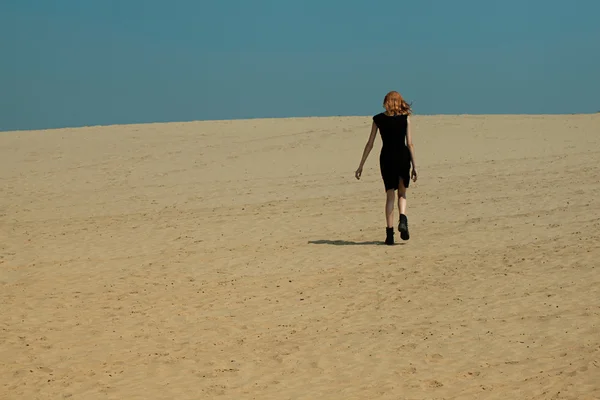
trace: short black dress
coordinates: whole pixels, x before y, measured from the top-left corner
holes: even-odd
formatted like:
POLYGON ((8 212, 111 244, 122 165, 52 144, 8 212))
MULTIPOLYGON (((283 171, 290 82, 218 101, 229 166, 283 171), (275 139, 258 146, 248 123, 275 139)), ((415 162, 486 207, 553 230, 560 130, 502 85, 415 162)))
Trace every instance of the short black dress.
POLYGON ((408 115, 401 115, 389 116, 384 113, 374 115, 373 120, 379 129, 383 144, 380 154, 380 168, 382 177, 386 191, 391 189, 398 190, 400 179, 403 179, 404 187, 409 188, 410 178, 411 158, 409 149, 406 144, 407 124, 408 115))

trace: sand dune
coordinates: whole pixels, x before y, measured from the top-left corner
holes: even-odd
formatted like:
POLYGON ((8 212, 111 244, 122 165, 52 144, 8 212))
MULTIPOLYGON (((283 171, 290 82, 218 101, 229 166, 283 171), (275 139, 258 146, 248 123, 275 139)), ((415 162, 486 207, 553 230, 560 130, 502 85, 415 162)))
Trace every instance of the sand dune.
POLYGON ((0 133, 0 399, 486 399, 600 399, 600 115, 565 115, 561 116, 414 116, 416 147, 420 168, 419 181, 409 189, 408 206, 411 240, 385 247, 384 194, 378 168, 379 137, 359 182, 353 176, 369 132, 370 117, 284 119, 156 124, 0 133))

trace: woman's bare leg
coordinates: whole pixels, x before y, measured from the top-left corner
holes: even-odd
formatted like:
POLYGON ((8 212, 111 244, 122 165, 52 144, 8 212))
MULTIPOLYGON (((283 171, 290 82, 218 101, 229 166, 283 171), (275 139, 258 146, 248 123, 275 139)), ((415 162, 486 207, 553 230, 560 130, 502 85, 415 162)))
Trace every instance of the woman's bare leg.
POLYGON ((407 190, 404 184, 403 180, 400 180, 398 192, 398 206, 400 215, 399 220, 398 230, 400 231, 401 237, 404 240, 409 240, 410 235, 409 234, 407 217, 406 216, 406 206, 407 208, 406 194, 407 190))
POLYGON ((394 225, 394 215, 393 217, 394 210, 395 194, 395 190, 391 189, 386 191, 386 206, 385 208, 387 228, 392 228, 394 225))
POLYGON ((406 211, 407 203, 406 195, 407 189, 405 188, 403 180, 401 179, 399 184, 398 191, 398 204, 399 214, 402 215, 406 215, 406 211))

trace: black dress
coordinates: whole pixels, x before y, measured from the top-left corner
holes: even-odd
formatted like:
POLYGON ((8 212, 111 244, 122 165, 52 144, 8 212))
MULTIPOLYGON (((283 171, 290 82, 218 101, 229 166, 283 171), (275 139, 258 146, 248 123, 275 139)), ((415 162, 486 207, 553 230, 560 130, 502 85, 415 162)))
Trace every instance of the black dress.
POLYGON ((400 179, 403 179, 404 187, 409 188, 410 178, 411 158, 409 149, 406 144, 407 124, 408 115, 403 115, 389 116, 384 113, 374 115, 373 120, 379 129, 383 144, 380 155, 380 168, 382 177, 386 191, 392 189, 398 190, 400 179))

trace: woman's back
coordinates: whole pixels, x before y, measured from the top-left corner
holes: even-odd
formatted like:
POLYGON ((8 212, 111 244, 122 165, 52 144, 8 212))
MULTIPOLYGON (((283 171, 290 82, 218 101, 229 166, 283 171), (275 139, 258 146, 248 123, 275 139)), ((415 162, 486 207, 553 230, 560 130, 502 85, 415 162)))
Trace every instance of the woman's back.
POLYGON ((408 116, 402 114, 391 116, 384 113, 381 113, 374 116, 373 119, 379 129, 383 144, 382 151, 388 150, 397 150, 402 147, 406 147, 406 141, 405 143, 407 128, 407 120, 408 116))

